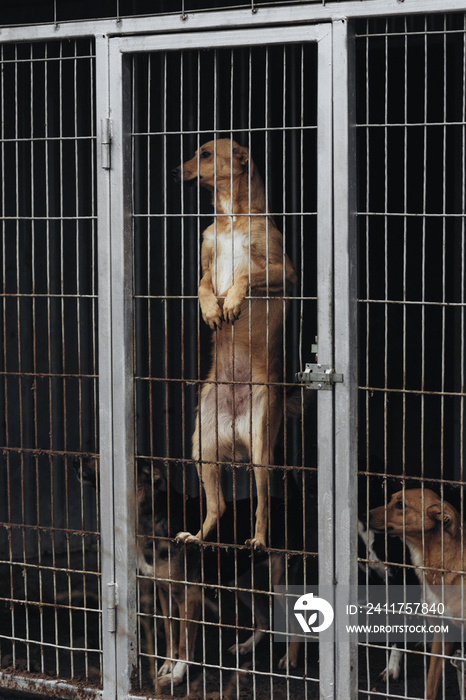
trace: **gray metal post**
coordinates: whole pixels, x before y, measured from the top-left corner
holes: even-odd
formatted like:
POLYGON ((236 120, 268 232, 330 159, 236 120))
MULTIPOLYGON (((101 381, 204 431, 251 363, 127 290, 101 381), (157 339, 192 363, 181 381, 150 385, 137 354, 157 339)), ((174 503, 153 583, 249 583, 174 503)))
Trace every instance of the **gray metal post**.
MULTIPOLYGON (((356 238, 354 210, 354 200, 356 179, 354 175, 355 161, 352 127, 354 94, 353 83, 352 44, 347 20, 337 20, 333 25, 334 187, 334 275, 335 365, 344 376, 344 383, 335 385, 335 580, 346 591, 357 583, 357 397, 356 359, 357 335, 356 300, 356 238)), ((355 700, 358 694, 357 640, 349 637, 345 628, 345 621, 337 617, 335 622, 336 698, 340 700, 355 700)), ((343 600, 345 594, 339 594, 337 589, 338 600, 343 600)))
MULTIPOLYGON (((318 362, 333 365, 333 251, 332 218, 332 70, 331 62, 332 50, 331 29, 328 25, 326 34, 320 39, 318 46, 318 138, 317 247, 318 362)), ((324 588, 324 598, 328 599, 334 579, 334 451, 333 420, 334 402, 333 391, 318 391, 318 428, 317 433, 318 455, 318 522, 319 544, 319 586, 324 588)), ((320 635, 320 698, 330 700, 334 699, 335 675, 334 648, 334 625, 320 635)))
MULTIPOLYGON (((111 267, 111 332, 113 453, 115 578, 116 589, 108 590, 116 593, 116 622, 115 626, 116 662, 117 673, 115 683, 117 697, 122 698, 130 694, 131 680, 137 664, 136 625, 136 556, 134 458, 133 340, 133 310, 131 205, 131 145, 128 135, 129 131, 130 103, 125 97, 128 86, 125 63, 117 45, 110 43, 109 62, 111 138, 110 218, 111 246, 109 263, 111 267)), ((110 601, 110 623, 113 615, 110 601)))
POLYGON ((106 612, 112 602, 108 597, 115 579, 114 554, 114 522, 113 435, 112 346, 112 286, 111 243, 110 170, 107 166, 100 143, 104 140, 105 121, 108 117, 109 108, 108 53, 108 41, 106 37, 96 37, 96 119, 98 140, 97 147, 98 246, 99 340, 99 404, 100 500, 102 508, 101 530, 102 546, 102 576, 101 580, 103 664, 103 697, 110 699, 116 696, 116 681, 115 632, 109 630, 109 616, 106 612))

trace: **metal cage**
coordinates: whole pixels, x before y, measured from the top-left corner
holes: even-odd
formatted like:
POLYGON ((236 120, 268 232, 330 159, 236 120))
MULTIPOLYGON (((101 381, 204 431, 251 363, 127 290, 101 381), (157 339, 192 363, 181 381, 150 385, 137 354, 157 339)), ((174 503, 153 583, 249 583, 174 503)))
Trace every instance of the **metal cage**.
MULTIPOLYGON (((375 697, 424 698, 431 656, 445 657, 438 696, 464 698, 463 680, 449 662, 462 666, 464 641, 459 642, 459 660, 443 640, 440 653, 412 645, 407 635, 395 648, 388 633, 382 642, 348 632, 347 619, 339 613, 325 633, 301 635, 296 667, 288 665, 297 633, 291 608, 281 608, 282 588, 304 591, 315 584, 338 610, 377 581, 385 592, 397 574, 406 603, 411 583, 437 572, 445 596, 453 567, 446 565, 449 534, 442 537, 436 566, 429 565, 426 537, 416 560, 406 518, 394 553, 388 527, 392 493, 437 493, 441 509, 456 508, 462 554, 464 397, 464 229, 466 70, 466 5, 458 0, 438 4, 425 0, 316 3, 253 3, 222 9, 218 3, 180 3, 156 13, 143 2, 127 5, 119 0, 96 17, 93 6, 39 2, 27 26, 8 4, 0 12, 1 316, 2 490, 0 494, 0 689, 33 691, 65 698, 210 697, 337 698, 375 697), (206 142, 232 139, 249 152, 248 177, 260 172, 267 198, 259 212, 248 201, 244 242, 253 274, 252 230, 262 215, 266 251, 276 226, 281 234, 281 265, 290 258, 298 280, 280 290, 248 288, 243 310, 261 305, 266 328, 260 348, 250 349, 246 373, 226 379, 218 371, 219 355, 211 355, 213 332, 204 321, 198 300, 203 232, 211 224, 215 252, 225 219, 234 231, 235 212, 222 212, 199 178, 194 186, 174 181, 171 174, 206 142), (177 532, 199 530, 207 509, 200 477, 208 460, 197 455, 192 436, 205 408, 200 399, 208 375, 216 393, 232 396, 231 442, 227 454, 220 448, 219 402, 212 417, 217 470, 227 509, 208 539, 192 544, 176 542, 177 532), (267 397, 265 430, 270 432, 276 396, 283 421, 266 463, 258 465, 236 437, 236 396, 243 395, 251 442, 254 391, 258 385, 267 397), (261 551, 252 548, 257 498, 254 469, 266 472, 267 540, 261 551), (263 352, 281 367, 258 382, 251 373, 255 352, 263 352), (383 508, 385 533, 375 554, 370 511, 383 508), (280 337, 270 335, 273 308, 281 307, 280 337), (185 665, 179 659, 183 647, 193 645, 185 665), (282 612, 287 620, 286 631, 275 627, 282 612)), ((235 347, 235 322, 223 336, 235 347)), ((238 251, 231 233, 232 269, 238 251)))

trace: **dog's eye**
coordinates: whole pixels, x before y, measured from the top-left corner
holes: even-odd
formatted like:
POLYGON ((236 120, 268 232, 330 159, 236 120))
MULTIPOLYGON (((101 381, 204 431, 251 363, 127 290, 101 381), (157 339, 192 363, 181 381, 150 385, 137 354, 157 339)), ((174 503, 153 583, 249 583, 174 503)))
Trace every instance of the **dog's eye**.
POLYGON ((404 506, 404 503, 401 501, 397 501, 395 504, 395 508, 402 510, 403 510, 404 506))
POLYGON ((200 157, 202 158, 206 158, 210 157, 211 153, 206 151, 202 152, 201 151, 200 157))

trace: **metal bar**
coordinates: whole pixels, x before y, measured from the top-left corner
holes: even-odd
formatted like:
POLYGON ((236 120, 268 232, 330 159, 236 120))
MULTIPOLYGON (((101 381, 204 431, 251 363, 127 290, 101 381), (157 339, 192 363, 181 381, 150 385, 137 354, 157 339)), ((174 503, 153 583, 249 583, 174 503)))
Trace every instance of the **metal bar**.
MULTIPOLYGON (((112 248, 111 225, 112 202, 110 184, 111 171, 106 167, 107 163, 102 160, 102 150, 97 148, 97 181, 97 209, 99 214, 97 231, 98 298, 98 312, 99 324, 98 328, 99 404, 99 470, 100 502, 104 504, 105 514, 101 523, 101 541, 102 545, 101 576, 102 611, 108 608, 109 585, 115 581, 114 553, 115 549, 114 479, 113 464, 115 451, 113 427, 113 413, 114 409, 112 347, 113 323, 112 290, 112 248)), ((95 67, 96 83, 100 88, 96 91, 96 124, 100 126, 101 131, 97 130, 97 136, 102 138, 108 136, 102 129, 106 125, 109 113, 109 43, 106 37, 97 37, 95 46, 96 54, 96 63, 95 67)), ((108 628, 108 617, 102 615, 102 638, 103 698, 110 700, 116 697, 116 637, 108 628)))
MULTIPOLYGON (((332 176, 333 169, 331 140, 332 136, 332 32, 329 26, 326 33, 318 42, 318 56, 317 89, 318 93, 317 122, 318 128, 317 151, 317 322, 319 360, 333 365, 334 357, 333 294, 333 247, 332 176)), ((319 552, 319 586, 324 587, 326 599, 335 579, 334 546, 335 527, 334 518, 334 439, 333 432, 334 400, 332 392, 319 392, 317 413, 318 517, 319 552)), ((332 626, 320 635, 320 697, 329 700, 334 697, 335 687, 334 643, 334 628, 332 626)))
MULTIPOLYGON (((354 115, 354 84, 353 40, 347 22, 340 21, 333 24, 333 128, 338 137, 334 142, 333 169, 334 205, 334 287, 335 365, 344 377, 344 382, 335 386, 335 513, 336 525, 334 533, 335 543, 335 577, 339 600, 345 600, 338 592, 338 583, 353 586, 357 583, 357 511, 353 497, 357 492, 357 403, 356 358, 357 336, 356 281, 356 237, 354 216, 355 206, 355 161, 354 138, 352 127, 354 115), (347 251, 347 255, 342 255, 340 251, 347 251)), ((335 697, 339 700, 356 699, 358 682, 357 643, 348 635, 338 618, 335 623, 335 638, 336 680, 335 697)))
POLYGON ((442 7, 437 0, 406 0, 402 3, 397 0, 369 0, 365 2, 349 1, 320 4, 314 3, 301 3, 297 6, 289 7, 255 7, 255 13, 243 9, 186 13, 181 24, 179 14, 155 15, 136 18, 128 17, 77 22, 67 21, 56 24, 28 25, 16 27, 10 26, 0 28, 0 42, 17 42, 27 40, 67 39, 80 36, 106 35, 110 37, 117 36, 155 33, 186 32, 229 28, 254 27, 260 31, 266 26, 277 24, 290 26, 304 22, 329 22, 362 17, 380 17, 437 12, 461 12, 466 10, 465 0, 442 0, 442 7))
POLYGON ((79 689, 74 685, 58 680, 51 680, 36 678, 27 678, 17 675, 0 672, 0 685, 2 689, 8 689, 14 691, 20 691, 35 692, 40 694, 47 693, 53 694, 65 700, 76 700, 79 698, 100 698, 104 699, 103 691, 90 687, 80 687, 79 689))
POLYGON ((111 43, 109 53, 109 92, 110 116, 113 124, 112 147, 112 166, 110 183, 111 227, 111 313, 112 333, 111 346, 112 390, 113 478, 120 495, 114 502, 115 581, 118 588, 116 648, 116 666, 118 671, 115 681, 116 693, 125 696, 130 692, 133 672, 137 667, 136 635, 137 631, 136 609, 137 599, 136 579, 137 561, 135 544, 136 538, 134 446, 133 317, 133 259, 131 222, 130 217, 132 197, 131 180, 131 103, 125 97, 130 94, 131 78, 130 65, 123 61, 118 45, 111 43))
MULTIPOLYGON (((175 50, 202 49, 249 45, 250 46, 263 45, 265 40, 268 45, 278 44, 283 45, 284 41, 283 28, 270 26, 258 33, 257 29, 227 30, 215 32, 198 32, 191 34, 157 34, 140 37, 118 37, 116 40, 122 53, 141 52, 159 50, 171 51, 175 50)), ((287 36, 287 43, 295 43, 303 41, 318 41, 327 35, 328 28, 325 24, 319 25, 298 25, 291 27, 287 36)))

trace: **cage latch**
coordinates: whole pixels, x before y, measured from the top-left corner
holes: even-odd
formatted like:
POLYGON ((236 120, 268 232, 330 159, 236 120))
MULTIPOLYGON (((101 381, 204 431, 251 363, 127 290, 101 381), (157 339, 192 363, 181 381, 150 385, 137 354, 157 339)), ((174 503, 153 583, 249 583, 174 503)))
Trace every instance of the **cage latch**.
POLYGON ((303 372, 299 372, 295 375, 297 381, 305 384, 307 388, 315 390, 330 390, 335 383, 343 382, 343 374, 336 373, 332 367, 318 363, 307 363, 303 372))

